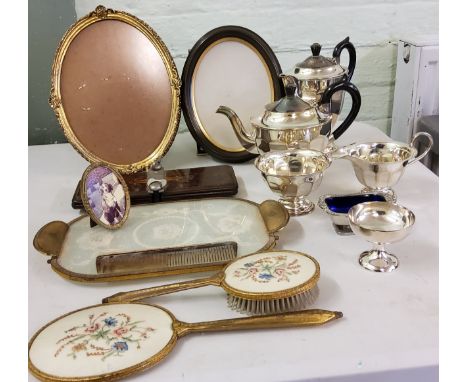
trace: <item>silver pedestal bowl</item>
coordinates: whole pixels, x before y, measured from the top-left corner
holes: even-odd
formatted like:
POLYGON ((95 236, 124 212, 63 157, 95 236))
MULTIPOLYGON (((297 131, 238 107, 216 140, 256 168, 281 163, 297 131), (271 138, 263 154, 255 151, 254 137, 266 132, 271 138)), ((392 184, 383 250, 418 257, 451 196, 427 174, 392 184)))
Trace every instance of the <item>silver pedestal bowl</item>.
POLYGON ((314 208, 314 203, 306 197, 309 193, 318 188, 321 182, 323 176, 323 172, 329 167, 330 161, 328 157, 321 152, 313 150, 303 150, 297 149, 280 152, 272 152, 266 153, 258 157, 255 161, 256 168, 261 172, 264 179, 273 192, 281 194, 279 202, 282 203, 291 215, 302 215, 311 212, 314 208))
POLYGON ((352 230, 356 235, 360 235, 368 241, 374 243, 374 248, 361 254, 359 258, 359 263, 366 269, 377 272, 390 272, 398 268, 399 262, 396 256, 386 251, 385 244, 392 243, 402 240, 409 234, 415 221, 415 216, 413 212, 402 206, 388 202, 366 202, 355 206, 350 209, 348 213, 349 223, 352 230))

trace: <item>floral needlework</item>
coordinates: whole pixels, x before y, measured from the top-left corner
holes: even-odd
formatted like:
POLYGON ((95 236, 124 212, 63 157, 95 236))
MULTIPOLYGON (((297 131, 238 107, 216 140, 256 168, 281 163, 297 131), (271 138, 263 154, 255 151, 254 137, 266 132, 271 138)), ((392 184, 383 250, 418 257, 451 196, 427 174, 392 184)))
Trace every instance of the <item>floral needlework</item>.
POLYGON ((111 356, 123 356, 125 352, 135 349, 140 349, 140 342, 146 340, 155 329, 142 325, 143 321, 133 321, 127 314, 121 313, 114 315, 109 315, 105 312, 98 315, 91 314, 88 318, 88 322, 78 326, 73 327, 65 331, 65 336, 57 341, 58 348, 53 356, 57 357, 62 353, 74 359, 81 355, 88 357, 100 357, 102 361, 111 356))
POLYGON ((281 255, 279 256, 271 256, 263 257, 253 262, 247 263, 234 271, 234 276, 242 280, 250 279, 256 282, 267 283, 271 281, 282 282, 289 282, 290 280, 289 276, 299 274, 301 270, 301 266, 296 258, 289 263, 287 256, 281 255))

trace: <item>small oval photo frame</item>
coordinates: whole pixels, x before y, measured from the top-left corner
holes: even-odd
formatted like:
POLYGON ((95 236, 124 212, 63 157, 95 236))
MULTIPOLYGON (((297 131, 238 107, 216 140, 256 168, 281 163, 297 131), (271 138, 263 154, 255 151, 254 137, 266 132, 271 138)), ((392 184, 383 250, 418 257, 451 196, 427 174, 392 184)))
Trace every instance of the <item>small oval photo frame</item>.
POLYGON ((82 177, 81 184, 81 196, 85 210, 93 221, 97 224, 108 229, 117 229, 121 227, 127 219, 130 209, 130 198, 128 189, 124 179, 119 173, 110 167, 102 163, 97 163, 89 166, 85 171, 82 177))

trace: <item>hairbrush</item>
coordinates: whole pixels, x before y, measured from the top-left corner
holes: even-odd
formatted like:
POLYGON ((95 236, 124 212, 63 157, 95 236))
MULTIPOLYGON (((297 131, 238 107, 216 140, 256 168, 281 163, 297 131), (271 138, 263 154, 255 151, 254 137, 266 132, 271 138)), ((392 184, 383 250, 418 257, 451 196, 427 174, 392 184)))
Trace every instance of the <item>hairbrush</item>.
POLYGON ((228 263, 223 270, 210 277, 137 290, 119 293, 103 299, 103 303, 116 302, 132 302, 146 298, 164 295, 176 292, 210 285, 222 287, 228 294, 228 307, 241 313, 260 314, 278 313, 299 310, 314 302, 318 295, 318 289, 316 285, 320 275, 320 268, 318 262, 312 257, 302 253, 294 251, 277 250, 261 252, 239 258, 228 263))

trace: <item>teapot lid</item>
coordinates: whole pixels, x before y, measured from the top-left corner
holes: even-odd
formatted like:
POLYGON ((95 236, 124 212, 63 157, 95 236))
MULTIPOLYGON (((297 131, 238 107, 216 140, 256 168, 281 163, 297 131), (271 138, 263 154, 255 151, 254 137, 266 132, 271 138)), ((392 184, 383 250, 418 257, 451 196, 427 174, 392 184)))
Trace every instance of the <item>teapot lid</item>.
POLYGON ((344 75, 348 71, 337 63, 334 58, 328 58, 320 55, 321 45, 317 43, 311 45, 312 56, 309 57, 296 65, 293 71, 293 75, 299 79, 328 79, 344 75))
POLYGON ((321 112, 317 106, 308 103, 296 95, 297 88, 294 77, 288 75, 294 82, 285 84, 285 90, 286 96, 277 101, 266 105, 264 115, 256 118, 253 122, 260 123, 265 126, 272 128, 281 128, 285 129, 292 128, 298 128, 320 126, 332 119, 331 115, 321 112))
POLYGON ((284 87, 285 92, 286 96, 277 101, 270 103, 265 106, 265 110, 272 112, 283 113, 289 113, 293 112, 300 113, 309 110, 311 107, 311 105, 296 95, 297 87, 295 83, 287 83, 284 87))

